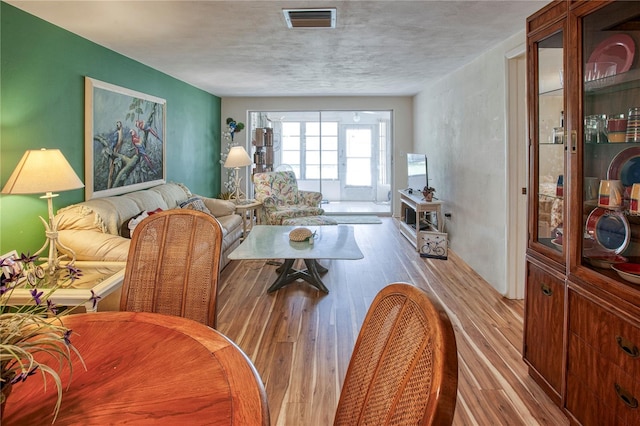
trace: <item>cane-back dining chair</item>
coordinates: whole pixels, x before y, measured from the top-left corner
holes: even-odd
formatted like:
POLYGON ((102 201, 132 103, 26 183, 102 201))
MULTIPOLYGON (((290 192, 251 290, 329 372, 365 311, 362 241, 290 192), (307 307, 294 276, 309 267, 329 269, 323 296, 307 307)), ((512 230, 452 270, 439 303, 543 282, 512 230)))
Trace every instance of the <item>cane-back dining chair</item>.
POLYGON ((173 209, 149 216, 136 226, 129 250, 121 296, 120 309, 124 311, 151 312, 179 316, 191 319, 215 328, 216 324, 216 305, 222 241, 222 230, 218 221, 210 215, 195 210, 185 209, 173 209))
POLYGON ((378 293, 368 311, 355 345, 342 389, 333 425, 451 425, 453 418, 457 395, 457 352, 454 332, 448 316, 440 305, 419 288, 403 283, 395 283, 386 287, 378 293))

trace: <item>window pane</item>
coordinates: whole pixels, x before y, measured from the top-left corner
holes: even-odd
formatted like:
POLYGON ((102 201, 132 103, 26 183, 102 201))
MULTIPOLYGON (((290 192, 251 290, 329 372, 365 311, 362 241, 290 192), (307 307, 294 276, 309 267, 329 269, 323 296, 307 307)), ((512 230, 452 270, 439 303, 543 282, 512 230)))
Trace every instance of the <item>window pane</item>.
POLYGON ((307 136, 310 135, 318 136, 319 134, 319 123, 315 122, 307 122, 306 125, 306 132, 307 136))
POLYGON ((336 122, 323 122, 322 125, 322 136, 336 136, 338 133, 338 123, 336 122))
POLYGON ((322 140, 322 149, 325 150, 337 150, 338 142, 338 138, 334 136, 327 136, 323 135, 322 140))
POLYGON ((282 125, 282 131, 284 136, 289 136, 293 135, 298 136, 300 135, 300 126, 298 122, 283 122, 282 125))
POLYGON ((311 165, 307 164, 306 167, 306 174, 305 178, 308 179, 319 179, 320 177, 320 169, 319 165, 311 165))
POLYGON ((282 149, 285 150, 299 150, 300 148, 300 141, 299 137, 283 137, 282 145, 282 149))
POLYGON ((322 151, 322 155, 321 156, 323 165, 337 165, 338 163, 338 158, 337 151, 322 151))
POLYGON ((320 164, 320 151, 307 151, 307 156, 306 160, 307 164, 320 164))
POLYGON ((369 159, 347 158, 347 171, 346 184, 352 186, 371 186, 371 175, 370 164, 369 159))
POLYGON ((320 138, 316 136, 307 136, 306 139, 306 149, 309 150, 319 150, 320 148, 320 138))
POLYGON ((298 165, 300 162, 300 156, 299 151, 283 151, 282 154, 282 163, 292 165, 298 165))
POLYGON ((322 178, 325 179, 338 179, 338 169, 337 165, 327 165, 323 164, 321 168, 322 172, 322 178))
POLYGON ((371 143, 367 141, 366 143, 360 143, 360 141, 351 140, 347 142, 347 155, 350 157, 371 157, 371 143))

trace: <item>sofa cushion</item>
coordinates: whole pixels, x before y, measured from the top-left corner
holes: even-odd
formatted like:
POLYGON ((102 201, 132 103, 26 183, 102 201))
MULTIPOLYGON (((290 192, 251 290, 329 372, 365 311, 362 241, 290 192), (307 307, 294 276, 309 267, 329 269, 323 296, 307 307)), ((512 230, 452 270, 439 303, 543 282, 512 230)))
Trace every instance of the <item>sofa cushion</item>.
POLYGON ((114 235, 119 235, 120 228, 123 222, 146 208, 139 207, 134 200, 129 198, 120 196, 121 197, 108 197, 89 200, 77 205, 73 205, 59 211, 56 218, 58 225, 58 229, 91 229, 96 230, 114 235))
POLYGON ((179 183, 168 183, 154 187, 149 190, 158 193, 163 199, 169 209, 176 208, 178 207, 178 203, 181 201, 191 197, 192 195, 189 189, 185 186, 179 183))
MULTIPOLYGON (((131 240, 120 236, 106 233, 101 233, 89 230, 80 230, 70 229, 68 230, 59 231, 59 238, 62 244, 73 248, 77 260, 90 261, 116 261, 123 262, 127 260, 129 247, 131 240)), ((63 248, 61 252, 66 252, 63 248)))
POLYGON ((212 215, 210 211, 206 206, 204 202, 201 198, 197 197, 193 197, 179 203, 179 207, 182 209, 189 209, 198 211, 212 215))
MULTIPOLYGON (((139 211, 150 211, 154 210, 158 208, 165 210, 169 209, 169 207, 163 198, 160 193, 153 191, 147 191, 143 190, 130 193, 126 194, 116 197, 110 197, 108 198, 126 199, 130 199, 134 201, 139 208, 138 212, 139 211)), ((125 221, 129 217, 123 218, 125 221)))
POLYGON ((227 200, 217 199, 213 198, 201 197, 209 211, 217 218, 223 216, 231 215, 235 213, 236 207, 235 203, 227 200))

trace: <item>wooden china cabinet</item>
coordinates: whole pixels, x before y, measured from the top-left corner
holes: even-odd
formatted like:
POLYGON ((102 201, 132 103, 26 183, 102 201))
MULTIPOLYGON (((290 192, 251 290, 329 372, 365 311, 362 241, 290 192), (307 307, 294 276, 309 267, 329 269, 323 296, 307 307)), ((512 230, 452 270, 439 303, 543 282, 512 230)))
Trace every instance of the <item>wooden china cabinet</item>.
POLYGON ((551 3, 527 19, 527 43, 530 164, 529 177, 529 227, 523 357, 533 378, 565 412, 572 423, 588 425, 640 425, 640 210, 637 206, 640 196, 640 1, 592 1, 560 0, 551 3))

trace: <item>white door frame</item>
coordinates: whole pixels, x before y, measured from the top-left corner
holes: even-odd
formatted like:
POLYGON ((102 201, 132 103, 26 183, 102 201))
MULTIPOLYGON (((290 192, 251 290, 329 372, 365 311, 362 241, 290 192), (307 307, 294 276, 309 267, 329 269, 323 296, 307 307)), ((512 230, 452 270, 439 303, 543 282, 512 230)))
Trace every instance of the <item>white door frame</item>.
POLYGON ((506 148, 506 205, 507 209, 506 248, 507 259, 506 266, 507 289, 505 296, 511 299, 524 299, 524 289, 526 274, 526 267, 525 260, 527 240, 527 170, 528 166, 527 157, 528 152, 526 110, 526 47, 524 43, 505 54, 506 66, 507 89, 506 98, 506 135, 507 139, 506 148))

